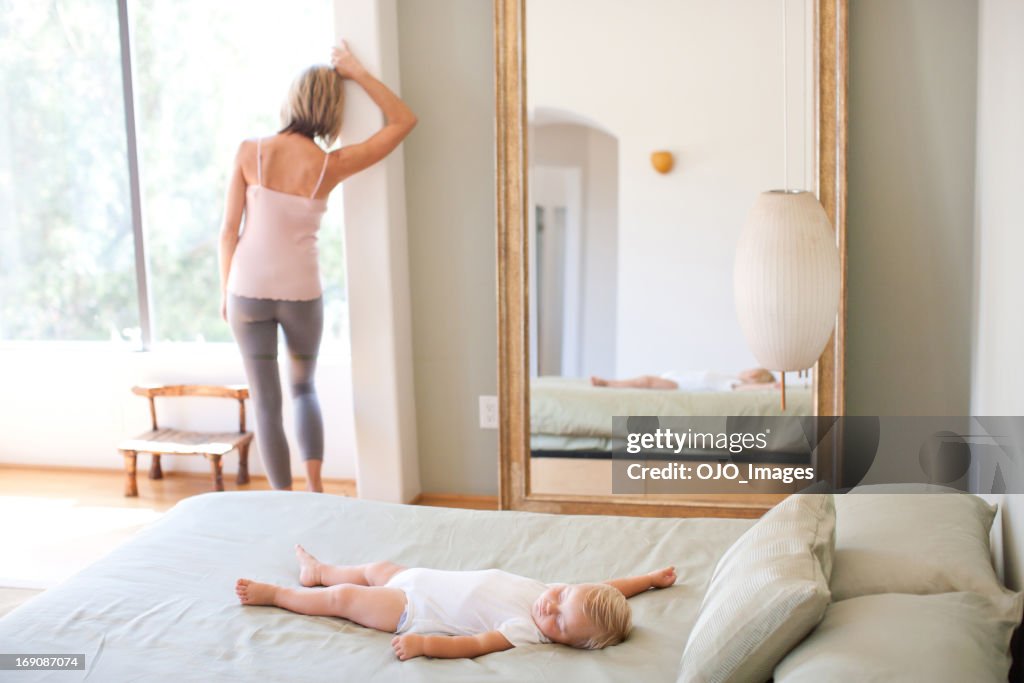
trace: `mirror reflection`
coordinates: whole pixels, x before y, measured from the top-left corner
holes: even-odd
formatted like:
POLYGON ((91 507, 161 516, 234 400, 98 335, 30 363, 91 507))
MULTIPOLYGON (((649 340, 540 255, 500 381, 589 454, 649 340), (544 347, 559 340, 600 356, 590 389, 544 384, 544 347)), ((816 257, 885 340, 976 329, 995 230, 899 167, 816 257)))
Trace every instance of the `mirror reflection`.
POLYGON ((717 3, 710 0, 639 0, 633 3, 586 0, 526 0, 526 30, 529 196, 531 490, 536 493, 610 493, 612 415, 812 415, 812 374, 786 376, 785 410, 780 399, 779 375, 758 367, 737 322, 733 287, 735 248, 748 211, 759 193, 776 187, 816 190, 815 3, 805 0, 717 3))

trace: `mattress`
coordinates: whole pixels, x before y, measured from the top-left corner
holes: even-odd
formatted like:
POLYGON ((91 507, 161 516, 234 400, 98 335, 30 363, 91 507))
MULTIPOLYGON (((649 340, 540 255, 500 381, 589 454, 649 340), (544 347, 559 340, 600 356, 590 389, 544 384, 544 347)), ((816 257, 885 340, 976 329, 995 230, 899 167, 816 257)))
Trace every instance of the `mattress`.
POLYGON ((541 377, 530 380, 530 434, 612 438, 612 416, 755 416, 808 415, 813 414, 811 389, 804 387, 787 388, 787 411, 781 412, 779 390, 712 392, 690 392, 675 390, 621 389, 591 386, 589 380, 559 377, 541 377))
POLYGON ((750 520, 561 516, 532 513, 476 511, 396 505, 299 492, 225 492, 190 497, 106 557, 0 619, 0 640, 6 653, 84 653, 87 670, 71 672, 18 672, 18 681, 209 681, 213 680, 376 681, 675 681, 680 658, 717 558, 754 522, 750 520), (675 565, 679 575, 677 586, 632 597, 635 628, 627 642, 601 651, 581 651, 558 645, 527 646, 470 660, 396 659, 390 647, 391 636, 336 618, 297 615, 275 607, 240 607, 233 592, 238 577, 298 586, 293 546, 298 542, 328 563, 351 564, 387 559, 408 565, 455 569, 500 568, 549 582, 598 581, 675 565))
POLYGON ((613 448, 613 442, 611 438, 603 437, 573 436, 548 434, 531 434, 530 441, 531 451, 549 452, 554 451, 606 452, 610 455, 613 448))

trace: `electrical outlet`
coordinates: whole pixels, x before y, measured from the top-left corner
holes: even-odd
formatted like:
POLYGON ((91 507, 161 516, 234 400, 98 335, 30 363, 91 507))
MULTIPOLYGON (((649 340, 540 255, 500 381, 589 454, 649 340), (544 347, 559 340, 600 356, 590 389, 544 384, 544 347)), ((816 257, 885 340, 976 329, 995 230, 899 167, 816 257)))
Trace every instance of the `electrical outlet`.
POLYGON ((496 396, 481 395, 479 398, 479 421, 481 429, 498 429, 498 402, 496 396))

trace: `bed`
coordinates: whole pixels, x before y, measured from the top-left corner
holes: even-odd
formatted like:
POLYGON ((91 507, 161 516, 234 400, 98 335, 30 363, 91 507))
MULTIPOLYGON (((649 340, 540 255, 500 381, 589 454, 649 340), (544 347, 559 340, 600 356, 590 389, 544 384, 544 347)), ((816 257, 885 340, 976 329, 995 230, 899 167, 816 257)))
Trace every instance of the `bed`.
MULTIPOLYGON (((685 460, 694 466, 728 460, 735 462, 753 462, 773 467, 809 465, 813 456, 799 419, 787 418, 812 414, 812 395, 809 387, 798 386, 788 390, 788 410, 782 413, 777 389, 726 392, 632 389, 595 387, 586 379, 548 376, 532 378, 530 393, 530 490, 540 494, 607 495, 614 491, 612 459, 615 447, 623 448, 622 435, 616 441, 613 426, 613 416, 675 416, 677 423, 684 417, 699 417, 701 430, 716 432, 730 431, 726 423, 739 417, 780 419, 774 422, 766 449, 738 455, 722 451, 686 448, 678 452, 645 449, 645 459, 654 460, 652 467, 685 460)), ((719 492, 700 482, 689 484, 654 482, 645 485, 648 493, 681 494, 719 492)), ((749 488, 754 493, 790 493, 799 489, 799 485, 787 485, 766 481, 749 488)), ((699 423, 667 426, 696 427, 699 423)))
MULTIPOLYGON (((751 416, 810 415, 812 411, 812 396, 809 387, 793 387, 787 391, 788 406, 785 413, 781 412, 778 390, 722 392, 607 388, 593 386, 585 379, 562 377, 536 377, 530 381, 530 416, 531 450, 534 456, 556 455, 560 452, 571 452, 577 457, 609 457, 612 449, 612 416, 646 415, 657 416, 751 416)), ((785 451, 787 444, 779 442, 774 450, 785 451)))
MULTIPOLYGON (((415 507, 296 492, 229 492, 190 497, 105 558, 0 619, 0 649, 9 653, 84 653, 88 669, 68 672, 18 672, 18 681, 230 680, 353 681, 676 681, 681 671, 680 658, 712 592, 722 564, 758 529, 770 529, 767 540, 776 547, 775 525, 743 520, 570 516, 415 507), (404 564, 453 569, 498 567, 550 582, 595 581, 675 565, 680 579, 675 586, 631 598, 635 628, 626 643, 593 653, 554 645, 528 646, 471 660, 395 659, 389 645, 391 635, 360 627, 342 619, 296 615, 274 607, 240 607, 232 590, 238 576, 298 586, 293 544, 301 543, 324 561, 349 564, 387 558, 404 564)), ((832 592, 845 598, 809 637, 779 665, 776 683, 804 682, 851 664, 837 651, 834 622, 850 621, 875 634, 870 615, 879 600, 898 614, 913 613, 915 599, 944 600, 943 595, 857 596, 883 590, 898 570, 873 576, 886 585, 871 587, 870 541, 878 522, 870 516, 888 504, 887 517, 907 517, 907 527, 890 523, 885 551, 891 555, 893 540, 943 513, 914 502, 917 518, 897 514, 896 499, 854 501, 848 495, 842 505, 859 513, 847 515, 847 540, 837 539, 832 592)), ((976 538, 996 513, 970 496, 942 496, 988 515, 977 524, 960 510, 949 510, 952 525, 932 540, 947 546, 924 551, 924 534, 914 534, 905 550, 915 558, 933 554, 941 561, 916 560, 899 591, 916 592, 913 582, 929 578, 927 591, 952 595, 954 604, 926 604, 925 616, 961 609, 959 595, 992 607, 983 624, 990 634, 973 650, 998 669, 1008 662, 1009 627, 1019 624, 1024 596, 996 585, 986 540, 976 538), (958 559, 964 552, 947 544, 960 543, 974 523, 977 572, 958 559)), ((953 624, 947 636, 959 642, 972 630, 947 616, 927 622, 953 624)), ((941 656, 925 651, 909 664, 947 667, 941 656)), ((922 648, 932 647, 932 633, 916 640, 922 648)), ((976 666, 959 654, 953 665, 976 666)), ((894 657, 911 650, 902 642, 894 657)))
POLYGON ((159 521, 97 563, 0 619, 0 641, 3 652, 84 653, 90 669, 82 672, 20 672, 17 680, 88 681, 160 680, 193 681, 227 680, 478 681, 488 679, 515 681, 571 681, 674 680, 682 651, 715 561, 752 523, 748 520, 712 520, 550 516, 530 513, 472 511, 397 505, 295 492, 231 492, 200 495, 181 502, 159 521), (590 653, 552 645, 526 647, 473 660, 396 660, 389 645, 392 636, 332 618, 298 616, 276 608, 240 607, 233 592, 238 576, 298 586, 293 544, 298 543, 331 563, 360 563, 381 559, 437 568, 468 569, 496 566, 547 581, 596 581, 675 564, 681 579, 673 588, 632 598, 636 628, 629 645, 590 653))

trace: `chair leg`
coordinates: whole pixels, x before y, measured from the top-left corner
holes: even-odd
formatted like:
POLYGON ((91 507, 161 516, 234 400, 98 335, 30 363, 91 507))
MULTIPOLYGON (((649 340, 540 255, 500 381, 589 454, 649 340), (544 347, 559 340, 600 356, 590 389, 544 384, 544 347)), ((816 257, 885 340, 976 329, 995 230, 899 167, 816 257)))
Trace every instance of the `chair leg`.
POLYGON ((248 484, 250 480, 248 466, 249 444, 247 443, 239 446, 239 466, 236 479, 236 483, 240 485, 248 484))
POLYGON ((207 457, 210 463, 214 481, 214 491, 224 491, 223 476, 223 471, 221 459, 221 455, 215 454, 208 454, 207 457))
POLYGON ((125 497, 137 497, 138 493, 136 477, 136 467, 137 453, 133 451, 121 451, 124 458, 125 473, 126 477, 125 482, 125 489, 124 493, 125 497))
POLYGON ((163 475, 161 467, 161 456, 158 454, 153 454, 152 457, 151 466, 148 474, 149 478, 157 480, 163 478, 163 475))

